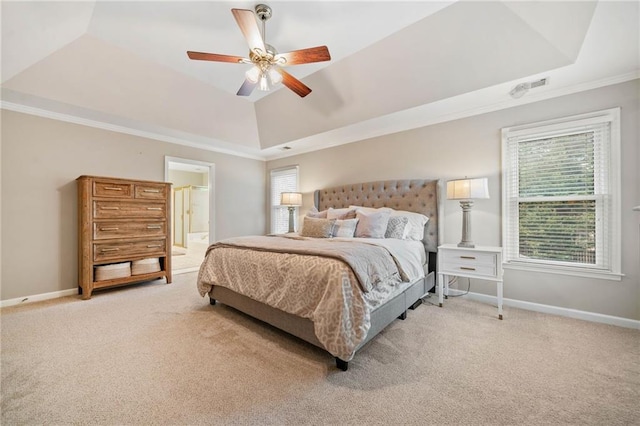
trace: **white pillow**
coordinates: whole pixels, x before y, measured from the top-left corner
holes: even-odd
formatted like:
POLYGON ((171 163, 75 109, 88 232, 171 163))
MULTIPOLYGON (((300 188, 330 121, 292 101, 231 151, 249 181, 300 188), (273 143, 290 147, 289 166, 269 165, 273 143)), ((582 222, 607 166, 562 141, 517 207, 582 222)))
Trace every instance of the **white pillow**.
POLYGON ((357 210, 368 211, 387 210, 391 210, 391 216, 404 216, 408 218, 408 225, 405 229, 405 234, 402 239, 407 239, 421 241, 424 237, 424 228, 428 220, 428 217, 422 214, 414 212, 395 210, 387 207, 383 207, 378 209, 368 207, 350 206, 350 208, 354 208, 357 210))
POLYGON ((332 237, 338 237, 353 238, 354 236, 358 220, 357 218, 353 219, 346 219, 342 220, 338 219, 335 221, 332 233, 332 237))
POLYGON ((358 221, 355 233, 355 237, 378 238, 384 238, 386 231, 389 218, 391 213, 391 209, 372 211, 374 212, 369 212, 359 209, 356 214, 358 221))
POLYGON ((405 239, 415 240, 419 241, 423 240, 424 236, 424 227, 428 221, 428 217, 422 214, 413 212, 393 210, 391 213, 391 216, 403 216, 408 218, 408 224, 405 230, 406 234, 405 239))

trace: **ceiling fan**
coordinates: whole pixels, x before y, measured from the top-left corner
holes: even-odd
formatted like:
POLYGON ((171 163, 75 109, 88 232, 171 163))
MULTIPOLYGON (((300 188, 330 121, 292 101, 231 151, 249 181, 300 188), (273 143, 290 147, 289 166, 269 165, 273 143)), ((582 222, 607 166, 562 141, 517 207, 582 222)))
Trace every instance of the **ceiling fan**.
POLYGON ((245 9, 231 9, 232 13, 249 46, 249 58, 211 53, 188 51, 187 54, 190 59, 197 60, 249 64, 253 64, 252 68, 246 72, 244 82, 236 94, 240 96, 249 96, 257 85, 260 90, 268 91, 270 87, 281 82, 287 87, 301 97, 306 97, 312 90, 296 78, 285 71, 282 67, 317 62, 327 61, 331 59, 327 46, 320 46, 283 53, 278 53, 274 47, 266 43, 265 36, 265 23, 273 15, 270 6, 259 4, 255 7, 255 12, 245 9), (263 25, 261 31, 256 20, 256 15, 263 25))

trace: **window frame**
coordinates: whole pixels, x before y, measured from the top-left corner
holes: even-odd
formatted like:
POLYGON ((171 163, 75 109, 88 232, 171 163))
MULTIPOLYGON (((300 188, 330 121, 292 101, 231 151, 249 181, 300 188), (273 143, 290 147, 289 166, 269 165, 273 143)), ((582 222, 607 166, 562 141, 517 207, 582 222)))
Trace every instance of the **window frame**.
MULTIPOLYGON (((621 267, 621 181, 620 132, 620 108, 609 109, 501 129, 502 143, 502 239, 504 254, 504 268, 540 272, 613 280, 622 280, 621 267), (519 250, 511 248, 509 241, 519 241, 518 227, 519 211, 517 207, 511 213, 509 197, 512 174, 518 173, 516 161, 511 162, 512 154, 508 143, 510 138, 545 134, 549 137, 559 136, 564 131, 580 126, 608 122, 610 125, 608 163, 608 194, 611 198, 609 209, 608 224, 610 231, 608 249, 605 254, 608 258, 608 269, 602 269, 586 264, 572 264, 556 261, 537 259, 518 259, 519 250), (510 229, 514 230, 515 236, 510 235, 510 229)), ((596 206, 596 221, 602 220, 603 212, 596 206)))
MULTIPOLYGON (((280 206, 279 201, 276 205, 273 198, 273 183, 274 175, 289 171, 295 171, 296 180, 295 189, 289 191, 292 192, 299 192, 300 183, 299 170, 299 165, 290 165, 269 170, 269 188, 268 192, 269 208, 270 222, 269 233, 274 234, 284 233, 288 232, 288 226, 283 232, 279 232, 276 228, 277 210, 283 210, 287 211, 287 222, 288 220, 288 207, 284 206, 280 206)), ((298 229, 297 225, 298 221, 298 207, 295 207, 294 220, 294 225, 295 229, 298 229)))

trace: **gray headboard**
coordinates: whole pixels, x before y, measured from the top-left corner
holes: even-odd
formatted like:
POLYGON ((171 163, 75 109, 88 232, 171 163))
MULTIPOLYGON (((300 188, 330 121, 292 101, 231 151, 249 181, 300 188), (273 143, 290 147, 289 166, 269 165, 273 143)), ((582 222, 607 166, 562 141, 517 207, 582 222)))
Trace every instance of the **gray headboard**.
POLYGON ((415 212, 423 214, 429 218, 425 228, 425 236, 423 241, 428 252, 437 252, 438 240, 438 180, 415 179, 417 180, 392 180, 344 185, 314 191, 314 205, 321 211, 329 207, 342 208, 352 205, 377 208, 388 207, 395 209, 415 212))

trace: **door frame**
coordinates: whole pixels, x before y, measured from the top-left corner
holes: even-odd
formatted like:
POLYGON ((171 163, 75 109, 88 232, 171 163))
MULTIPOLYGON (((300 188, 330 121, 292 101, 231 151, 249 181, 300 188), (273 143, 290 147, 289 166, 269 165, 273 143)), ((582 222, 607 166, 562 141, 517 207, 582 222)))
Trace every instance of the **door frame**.
POLYGON ((177 157, 165 156, 165 182, 169 182, 169 176, 170 164, 175 163, 208 168, 209 205, 209 244, 213 243, 216 239, 215 234, 215 164, 198 160, 186 159, 177 157))

